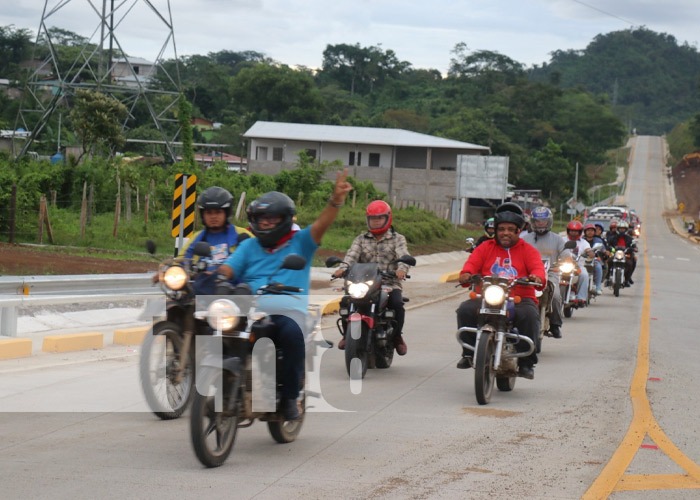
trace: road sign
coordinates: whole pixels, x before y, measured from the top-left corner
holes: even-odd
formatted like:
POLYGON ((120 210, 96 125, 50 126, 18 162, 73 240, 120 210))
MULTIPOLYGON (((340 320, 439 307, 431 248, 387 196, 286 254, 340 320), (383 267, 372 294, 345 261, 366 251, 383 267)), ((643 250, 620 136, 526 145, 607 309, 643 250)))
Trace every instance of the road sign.
POLYGON ((196 190, 196 175, 190 175, 176 174, 175 179, 175 188, 173 200, 172 225, 172 237, 189 238, 194 231, 196 190))

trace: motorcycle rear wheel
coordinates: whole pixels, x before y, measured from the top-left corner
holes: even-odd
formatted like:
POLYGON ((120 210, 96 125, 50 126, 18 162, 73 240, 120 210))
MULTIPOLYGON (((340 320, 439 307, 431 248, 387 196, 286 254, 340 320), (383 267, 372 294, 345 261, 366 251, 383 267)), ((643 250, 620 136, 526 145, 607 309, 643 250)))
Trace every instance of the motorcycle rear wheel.
POLYGON ((352 380, 359 380, 365 377, 369 364, 369 353, 365 347, 367 338, 370 333, 368 327, 364 321, 349 321, 345 337, 346 342, 345 349, 345 357, 347 373, 352 380), (357 338, 353 338, 352 332, 352 328, 360 328, 360 333, 359 337, 355 334, 357 338))
POLYGON ((573 312, 573 308, 570 306, 564 306, 563 311, 565 319, 566 318, 571 318, 573 312))
POLYGON ((517 377, 496 377, 496 384, 499 391, 505 392, 509 392, 514 389, 517 377))
POLYGON ((383 369, 389 368, 392 364, 395 350, 393 342, 389 341, 386 345, 382 347, 378 346, 374 346, 374 356, 375 364, 376 368, 383 369))
POLYGON ((164 420, 176 419, 180 417, 191 401, 194 393, 195 380, 193 350, 188 353, 185 367, 179 367, 180 351, 183 343, 182 328, 175 323, 167 321, 158 322, 146 335, 141 348, 139 369, 141 386, 149 406, 155 415, 164 420), (183 370, 182 377, 179 383, 175 384, 173 380, 179 369, 183 370))
POLYGON ((224 382, 224 372, 219 369, 207 369, 202 376, 203 383, 199 385, 205 394, 196 393, 193 402, 190 423, 191 438, 195 454, 202 464, 210 468, 222 465, 232 451, 237 433, 241 405, 240 388, 235 397, 229 394, 230 390, 224 382), (215 411, 215 393, 218 386, 222 391, 222 409, 232 409, 231 415, 227 415, 215 411))
MULTIPOLYGON (((268 421, 268 430, 275 441, 282 444, 293 442, 300 432, 305 416, 305 410, 306 394, 303 388, 297 401, 300 408, 300 414, 299 419, 292 421, 268 421)), ((302 383, 303 387, 305 384, 305 377, 302 383)))
POLYGON ((478 403, 482 405, 488 404, 492 394, 493 390, 495 375, 493 368, 493 363, 495 355, 495 342, 493 336, 483 331, 481 335, 477 349, 475 364, 475 394, 478 403))

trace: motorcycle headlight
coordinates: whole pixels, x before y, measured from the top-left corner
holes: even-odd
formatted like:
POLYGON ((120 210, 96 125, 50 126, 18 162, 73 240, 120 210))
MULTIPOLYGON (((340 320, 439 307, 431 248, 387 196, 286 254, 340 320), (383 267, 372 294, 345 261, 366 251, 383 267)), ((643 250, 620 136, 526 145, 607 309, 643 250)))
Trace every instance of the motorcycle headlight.
POLYGON ((500 306, 504 302, 506 294, 504 290, 499 286, 493 285, 489 285, 484 291, 483 296, 486 303, 492 306, 500 306))
POLYGON ((624 258, 624 251, 622 250, 616 250, 614 258, 619 260, 623 260, 624 258))
POLYGON ((364 297, 368 293, 370 286, 371 282, 367 283, 363 282, 361 283, 348 283, 348 293, 352 298, 359 299, 364 297))
POLYGON ((210 304, 207 311, 207 320, 210 326, 216 330, 227 331, 232 329, 238 324, 240 315, 240 308, 232 301, 224 299, 218 299, 210 304))
POLYGON ((182 289, 186 284, 188 279, 187 274, 183 268, 179 266, 170 266, 165 272, 163 276, 163 281, 168 288, 176 291, 182 289))
POLYGON ((572 272, 575 266, 572 262, 565 262, 561 264, 560 269, 562 273, 568 274, 572 272))

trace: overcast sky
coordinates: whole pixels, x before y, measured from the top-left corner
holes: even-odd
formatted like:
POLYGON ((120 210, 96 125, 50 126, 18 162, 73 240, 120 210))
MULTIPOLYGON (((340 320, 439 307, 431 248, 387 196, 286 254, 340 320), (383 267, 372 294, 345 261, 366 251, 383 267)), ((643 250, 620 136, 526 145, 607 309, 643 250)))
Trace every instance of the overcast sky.
MULTIPOLYGON (((679 43, 687 42, 696 47, 700 37, 697 22, 700 11, 697 0, 362 0, 171 0, 171 9, 178 55, 206 54, 224 49, 234 51, 254 50, 285 64, 321 67, 322 53, 327 44, 358 43, 364 47, 381 44, 382 49, 392 49, 400 60, 409 61, 415 68, 435 68, 445 73, 449 66, 452 50, 457 43, 465 42, 470 50, 495 50, 529 66, 549 61, 549 53, 556 50, 582 49, 598 34, 640 26, 675 36, 679 43)), ((127 54, 155 60, 166 40, 167 29, 143 0, 113 0, 120 18, 131 8, 117 29, 118 40, 127 54)), ((87 0, 48 0, 47 13, 59 5, 66 4, 46 18, 46 26, 56 26, 90 37, 99 24, 99 18, 87 0)), ((38 31, 44 0, 3 0, 0 10, 0 23, 38 31)), ((169 16, 166 0, 151 0, 153 4, 167 20, 169 16)), ((174 54, 172 44, 167 44, 163 57, 170 58, 174 54)), ((93 0, 94 5, 101 6, 100 0, 93 0)))

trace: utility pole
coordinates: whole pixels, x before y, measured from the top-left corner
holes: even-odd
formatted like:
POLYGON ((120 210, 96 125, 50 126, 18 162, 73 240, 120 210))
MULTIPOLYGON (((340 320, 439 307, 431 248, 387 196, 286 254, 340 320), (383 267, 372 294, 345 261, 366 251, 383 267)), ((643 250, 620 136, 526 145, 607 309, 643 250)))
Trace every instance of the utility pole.
POLYGON ((579 165, 577 161, 576 163, 575 176, 575 183, 574 188, 573 197, 576 202, 578 202, 577 195, 578 183, 578 179, 579 165))

